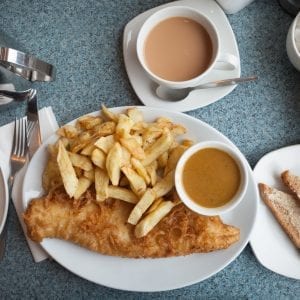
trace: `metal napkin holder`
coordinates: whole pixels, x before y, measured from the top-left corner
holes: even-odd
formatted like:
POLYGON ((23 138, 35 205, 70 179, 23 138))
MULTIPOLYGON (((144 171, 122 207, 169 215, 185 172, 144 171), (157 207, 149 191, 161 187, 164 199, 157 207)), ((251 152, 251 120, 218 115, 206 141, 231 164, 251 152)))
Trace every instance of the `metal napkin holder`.
MULTIPOLYGON (((52 65, 39 59, 34 56, 12 48, 6 47, 0 47, 0 89, 8 85, 16 90, 24 90, 30 88, 33 82, 49 82, 55 80, 55 67, 52 65)), ((14 101, 0 96, 0 108, 10 106, 14 101)))

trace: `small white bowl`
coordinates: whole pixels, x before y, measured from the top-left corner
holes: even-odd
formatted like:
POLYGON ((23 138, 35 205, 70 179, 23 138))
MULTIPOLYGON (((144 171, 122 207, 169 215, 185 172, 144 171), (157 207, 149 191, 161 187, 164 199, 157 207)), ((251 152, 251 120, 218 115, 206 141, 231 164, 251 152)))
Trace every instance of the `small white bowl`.
POLYGON ((189 208, 195 212, 204 215, 211 216, 223 214, 231 210, 238 205, 243 198, 245 194, 247 188, 248 182, 247 161, 240 152, 236 149, 224 143, 219 142, 215 141, 204 141, 206 142, 201 142, 194 145, 184 152, 177 164, 175 172, 175 184, 177 192, 183 203, 189 208), (182 178, 184 165, 191 156, 198 151, 207 148, 213 148, 221 150, 227 153, 234 159, 238 166, 240 171, 241 179, 239 188, 235 195, 229 202, 222 206, 214 208, 208 208, 200 205, 193 201, 186 192, 184 188, 182 178))
POLYGON ((300 13, 298 13, 298 14, 291 25, 289 29, 286 41, 287 56, 288 54, 289 59, 294 66, 299 72, 300 70, 300 49, 298 49, 296 45, 295 34, 297 23, 299 27, 300 23, 300 13))

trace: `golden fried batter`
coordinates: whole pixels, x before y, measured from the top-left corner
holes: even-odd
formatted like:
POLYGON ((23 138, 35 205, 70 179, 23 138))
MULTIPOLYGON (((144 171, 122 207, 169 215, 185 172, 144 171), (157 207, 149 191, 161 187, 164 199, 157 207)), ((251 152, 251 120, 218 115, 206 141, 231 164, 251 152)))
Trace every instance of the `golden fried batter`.
POLYGON ((57 189, 45 197, 31 201, 24 215, 24 219, 28 230, 28 234, 32 240, 39 242, 44 238, 57 238, 70 241, 92 250, 103 254, 134 258, 147 257, 151 258, 185 255, 200 252, 207 252, 220 249, 224 249, 239 240, 239 229, 222 223, 221 219, 217 216, 213 217, 202 216, 192 212, 182 204, 176 206, 147 236, 140 238, 134 237, 134 226, 126 222, 132 208, 132 204, 117 200, 109 199, 99 204, 94 201, 94 192, 88 191, 82 199, 76 201, 69 198, 63 190, 57 189))

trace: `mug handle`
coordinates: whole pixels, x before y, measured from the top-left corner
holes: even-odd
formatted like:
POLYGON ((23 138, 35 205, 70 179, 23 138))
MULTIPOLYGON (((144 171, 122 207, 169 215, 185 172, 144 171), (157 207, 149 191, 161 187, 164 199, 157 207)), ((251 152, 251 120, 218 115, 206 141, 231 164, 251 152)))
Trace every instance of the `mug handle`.
POLYGON ((218 70, 222 70, 229 71, 237 69, 239 65, 239 59, 235 56, 231 54, 225 53, 221 53, 218 57, 213 68, 218 70))

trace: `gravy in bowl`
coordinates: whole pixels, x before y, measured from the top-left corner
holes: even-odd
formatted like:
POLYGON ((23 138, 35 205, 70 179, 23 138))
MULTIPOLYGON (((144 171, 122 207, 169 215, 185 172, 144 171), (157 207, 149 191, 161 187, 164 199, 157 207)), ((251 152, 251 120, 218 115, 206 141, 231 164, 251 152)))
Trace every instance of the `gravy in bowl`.
POLYGON ((192 155, 186 162, 183 168, 183 173, 182 178, 184 187, 186 192, 193 201, 202 206, 212 208, 222 206, 231 200, 237 192, 240 185, 241 177, 238 165, 230 155, 224 151, 214 148, 206 148, 200 150, 192 155))

